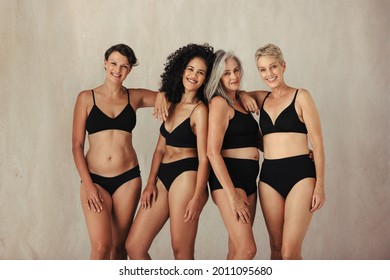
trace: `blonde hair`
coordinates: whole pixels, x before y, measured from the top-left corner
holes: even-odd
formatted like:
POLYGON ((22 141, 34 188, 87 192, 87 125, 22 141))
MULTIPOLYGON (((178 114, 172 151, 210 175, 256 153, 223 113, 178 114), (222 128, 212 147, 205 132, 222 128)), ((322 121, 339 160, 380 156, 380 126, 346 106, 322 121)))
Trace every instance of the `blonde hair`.
POLYGON ((233 58, 237 63, 242 77, 243 71, 241 62, 239 58, 232 52, 227 52, 223 50, 218 50, 215 54, 215 60, 213 65, 211 74, 209 80, 206 85, 204 93, 206 101, 208 102, 215 96, 220 96, 224 98, 230 106, 233 106, 233 102, 229 98, 225 92, 221 82, 221 78, 225 70, 226 66, 226 62, 229 58, 233 58))
POLYGON ((263 56, 269 56, 274 58, 281 64, 283 64, 285 62, 281 49, 277 46, 273 44, 266 44, 265 46, 261 47, 256 51, 255 56, 255 61, 257 65, 259 59, 263 56))

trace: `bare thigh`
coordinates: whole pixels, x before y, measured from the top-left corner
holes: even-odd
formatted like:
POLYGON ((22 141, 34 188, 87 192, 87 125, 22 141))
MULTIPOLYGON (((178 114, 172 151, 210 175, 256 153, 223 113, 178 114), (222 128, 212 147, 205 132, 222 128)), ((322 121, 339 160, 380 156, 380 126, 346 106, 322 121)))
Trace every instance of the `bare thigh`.
MULTIPOLYGON (((253 222, 247 224, 239 221, 237 217, 232 210, 226 194, 223 189, 217 189, 212 192, 212 196, 214 201, 218 207, 229 236, 229 242, 236 248, 246 243, 254 243, 254 238, 253 234, 252 227, 253 222)), ((255 213, 256 203, 256 195, 255 193, 248 197, 250 205, 250 212, 255 213)), ((241 189, 237 188, 237 191, 241 192, 241 194, 246 196, 245 191, 241 189)), ((253 219, 255 214, 252 215, 252 221, 253 219)))
POLYGON ((157 184, 157 198, 156 202, 152 202, 152 207, 145 209, 140 207, 135 218, 128 237, 126 247, 134 250, 134 252, 128 252, 130 256, 134 253, 134 257, 138 258, 145 257, 154 239, 169 218, 168 193, 166 189, 162 184, 160 180, 158 180, 156 186, 157 184), (142 256, 138 255, 141 254, 142 256))
POLYGON ((103 205, 103 210, 100 212, 95 212, 89 209, 88 204, 86 193, 83 184, 81 184, 80 191, 80 197, 83 211, 86 221, 88 231, 92 247, 100 245, 111 245, 111 222, 112 200, 110 194, 101 187, 96 185, 103 199, 102 203, 103 205))
POLYGON ((259 198, 262 211, 266 225, 269 235, 271 243, 272 244, 280 248, 281 248, 283 235, 284 214, 285 202, 284 198, 273 188, 264 182, 259 182, 259 198))
MULTIPOLYGON (((197 171, 187 171, 182 173, 175 179, 170 188, 169 195, 170 226, 171 232, 172 245, 181 249, 193 251, 196 237, 199 219, 196 219, 190 222, 184 222, 186 218, 184 217, 188 204, 193 196, 195 191, 197 175, 197 171)), ((207 192, 205 191, 199 206, 201 210, 207 201, 207 192)))
POLYGON ((133 220, 140 196, 141 190, 141 178, 137 177, 127 182, 122 185, 116 190, 112 196, 112 226, 113 244, 119 244, 124 245, 133 220))
POLYGON ((283 233, 283 245, 287 242, 294 245, 299 246, 301 245, 306 234, 313 215, 310 211, 312 197, 314 188, 315 180, 314 178, 307 178, 298 182, 292 189, 288 195, 286 199, 285 206, 285 217, 283 233))

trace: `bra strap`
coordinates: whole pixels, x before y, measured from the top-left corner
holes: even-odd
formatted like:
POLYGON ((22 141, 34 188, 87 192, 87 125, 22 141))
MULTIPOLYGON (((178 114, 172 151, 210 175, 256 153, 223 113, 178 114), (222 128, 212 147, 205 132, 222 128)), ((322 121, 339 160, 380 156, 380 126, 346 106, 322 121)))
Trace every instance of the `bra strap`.
POLYGON ((265 101, 269 96, 271 93, 272 92, 268 92, 267 96, 265 97, 262 103, 261 109, 262 108, 263 108, 265 101))
POLYGON ((296 97, 299 89, 297 89, 294 96, 292 103, 295 103, 296 97))
POLYGON ((95 101, 95 97, 93 89, 91 90, 92 92, 92 94, 94 105, 96 105, 95 101))
POLYGON ((189 116, 190 118, 192 114, 196 108, 196 107, 200 105, 200 101, 193 109, 190 114, 189 116))
POLYGON ((130 104, 129 90, 127 87, 126 89, 128 97, 128 104, 130 104))

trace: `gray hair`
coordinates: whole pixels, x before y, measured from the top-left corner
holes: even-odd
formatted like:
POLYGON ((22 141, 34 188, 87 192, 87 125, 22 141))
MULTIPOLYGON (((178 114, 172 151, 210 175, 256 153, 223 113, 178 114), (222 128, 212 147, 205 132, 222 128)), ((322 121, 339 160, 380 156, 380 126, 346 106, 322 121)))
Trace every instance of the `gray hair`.
POLYGON ((223 50, 218 50, 215 54, 215 59, 210 77, 205 88, 205 98, 208 103, 215 96, 221 96, 227 101, 230 106, 233 106, 233 102, 229 98, 224 90, 221 82, 221 78, 225 70, 226 66, 226 62, 229 58, 233 58, 237 63, 242 76, 243 73, 242 64, 239 58, 231 51, 227 52, 223 50))

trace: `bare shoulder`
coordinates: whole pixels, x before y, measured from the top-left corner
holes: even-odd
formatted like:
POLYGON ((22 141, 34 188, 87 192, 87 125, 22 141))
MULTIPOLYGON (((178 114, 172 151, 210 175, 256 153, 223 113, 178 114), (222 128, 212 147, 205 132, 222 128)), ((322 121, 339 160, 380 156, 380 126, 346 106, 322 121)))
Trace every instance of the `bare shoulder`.
POLYGON ((203 118, 208 116, 208 108, 203 102, 199 102, 194 108, 191 114, 191 117, 195 118, 193 119, 203 118))
POLYGON ((93 103, 93 99, 91 90, 84 90, 80 92, 77 97, 77 103, 84 104, 84 105, 88 105, 89 103, 93 103))
POLYGON ((229 107, 228 103, 227 102, 223 97, 219 96, 214 96, 209 102, 209 108, 219 108, 223 109, 229 107))
POLYGON ((202 102, 200 102, 196 105, 195 105, 193 113, 196 114, 203 114, 208 112, 208 108, 206 104, 202 102))
POLYGON ((301 101, 304 102, 308 102, 308 101, 312 102, 312 98, 311 93, 307 90, 303 88, 299 88, 298 91, 297 97, 296 97, 299 102, 301 101))
POLYGON ((308 90, 304 89, 299 89, 296 99, 296 103, 299 104, 297 105, 303 109, 312 109, 316 107, 315 103, 310 92, 308 90))

